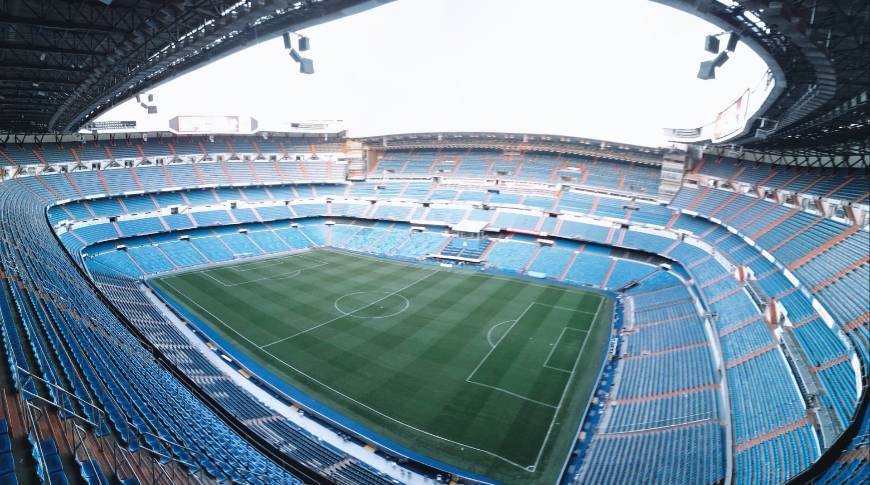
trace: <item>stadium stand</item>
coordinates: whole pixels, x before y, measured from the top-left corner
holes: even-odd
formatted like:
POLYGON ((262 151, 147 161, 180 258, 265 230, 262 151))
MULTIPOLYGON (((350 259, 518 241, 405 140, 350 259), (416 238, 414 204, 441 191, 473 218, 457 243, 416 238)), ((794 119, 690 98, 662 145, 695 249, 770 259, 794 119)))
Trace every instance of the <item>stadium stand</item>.
POLYGON ((386 178, 404 176, 428 176, 444 173, 450 173, 465 177, 516 179, 540 182, 577 182, 588 186, 620 192, 653 195, 658 191, 659 174, 656 167, 637 164, 625 164, 612 161, 542 154, 533 154, 524 156, 504 155, 492 152, 471 152, 455 150, 441 150, 437 152, 422 150, 407 151, 389 151, 371 170, 369 174, 386 178))
MULTIPOLYGON (((112 432, 133 452, 145 446, 188 471, 220 479, 292 483, 296 481, 202 402, 205 395, 275 449, 338 482, 383 483, 387 476, 359 459, 326 444, 259 402, 203 357, 154 306, 138 282, 140 277, 244 258, 323 246, 423 262, 431 256, 481 261, 484 269, 622 292, 625 310, 612 359, 612 374, 574 473, 583 482, 653 481, 720 483, 728 473, 736 483, 783 482, 817 461, 833 434, 850 427, 860 399, 858 358, 867 363, 866 301, 859 296, 868 292, 867 229, 752 195, 711 188, 682 187, 669 206, 624 196, 656 194, 658 173, 642 165, 533 155, 515 158, 486 151, 412 151, 387 152, 369 171, 378 181, 337 185, 339 169, 327 163, 270 162, 211 161, 189 171, 183 163, 78 173, 15 177, 0 184, 4 226, 3 263, 6 276, 3 339, 15 364, 72 393, 48 392, 48 397, 61 411, 89 401, 105 412, 112 432), (495 177, 541 184, 570 180, 579 184, 571 190, 545 192, 506 186, 493 193, 427 178, 444 172, 467 178, 495 177), (43 212, 66 249, 133 326, 128 328, 66 260, 39 213, 43 212), (203 391, 195 395, 149 354, 137 335, 142 335, 203 391), (473 239, 450 234, 448 226, 465 220, 485 221, 490 231, 473 239), (769 320, 770 308, 777 309, 778 321, 769 320), (45 298, 36 288, 45 288, 54 296, 45 298), (36 260, 30 247, 43 250, 36 260), (124 389, 123 398, 107 398, 124 389), (169 411, 183 405, 181 416, 169 411), (173 389, 172 397, 156 389, 173 389)), ((77 460, 78 468, 55 467, 51 446, 43 440, 33 447, 44 475, 60 472, 98 481, 112 467, 98 460, 77 460)), ((865 431, 825 475, 830 482, 865 478, 868 468, 858 453, 867 447, 865 431)), ((176 153, 202 153, 196 144, 178 143, 176 153)), ((146 154, 171 156, 150 142, 146 154)), ((767 178, 744 169, 741 177, 767 178)), ((831 184, 850 186, 832 174, 831 184)))
MULTIPOLYGON (((470 483, 493 480, 387 448, 301 406, 283 415, 259 399, 269 386, 176 316, 142 285, 145 277, 324 246, 429 265, 446 264, 533 281, 580 286, 613 296, 616 306, 606 358, 558 483, 867 483, 870 478, 867 405, 870 362, 870 260, 866 43, 870 29, 867 0, 824 2, 657 0, 702 19, 761 57, 767 70, 763 79, 705 126, 668 130, 675 145, 661 149, 558 135, 479 132, 410 133, 351 140, 328 123, 294 123, 287 133, 181 135, 183 117, 169 121, 172 132, 140 133, 133 122, 95 121, 117 103, 249 45, 387 3, 382 1, 234 2, 216 9, 207 2, 122 2, 105 0, 56 9, 53 1, 5 2, 0 130, 0 332, 5 360, 0 367, 0 483, 470 483), (483 227, 476 234, 462 234, 454 226, 471 220, 483 227)), ((254 117, 235 117, 237 132, 260 130, 254 117)))

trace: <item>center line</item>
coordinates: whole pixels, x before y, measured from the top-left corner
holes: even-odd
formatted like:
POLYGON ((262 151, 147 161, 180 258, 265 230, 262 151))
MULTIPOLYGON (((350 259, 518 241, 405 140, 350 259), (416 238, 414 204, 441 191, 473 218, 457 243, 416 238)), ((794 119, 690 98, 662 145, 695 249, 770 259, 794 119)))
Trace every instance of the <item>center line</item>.
POLYGON ((419 283, 425 280, 439 271, 435 271, 427 274, 423 277, 399 289, 387 294, 383 297, 355 310, 352 312, 340 315, 334 318, 310 328, 303 330, 291 335, 261 346, 258 348, 264 349, 273 345, 286 341, 302 334, 306 333, 350 315, 370 307, 419 283))

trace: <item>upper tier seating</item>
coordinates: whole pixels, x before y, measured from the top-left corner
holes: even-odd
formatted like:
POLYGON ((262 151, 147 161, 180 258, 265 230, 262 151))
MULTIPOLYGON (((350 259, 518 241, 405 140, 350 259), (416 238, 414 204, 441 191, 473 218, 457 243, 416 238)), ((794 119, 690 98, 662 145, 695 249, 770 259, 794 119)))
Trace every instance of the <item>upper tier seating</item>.
MULTIPOLYGON (((673 205, 685 209, 710 198, 730 200, 730 203, 718 206, 717 213, 701 213, 722 218, 724 222, 740 231, 770 253, 796 276, 807 291, 821 301, 837 323, 860 344, 866 333, 861 331, 862 323, 870 322, 870 312, 867 308, 865 296, 870 292, 870 263, 867 252, 870 242, 868 231, 832 220, 818 217, 793 209, 768 224, 767 231, 764 235, 742 232, 755 221, 783 206, 745 194, 738 194, 716 189, 700 189, 683 187, 674 199, 673 205), (732 212, 727 209, 737 203, 740 209, 732 212), (777 235, 772 238, 765 237, 772 233, 777 235), (782 232, 776 232, 782 226, 782 232)), ((815 312, 811 310, 798 317, 797 311, 789 311, 796 326, 803 324, 814 318, 815 312)), ((779 270, 771 266, 757 275, 762 282, 779 270)), ((702 223, 697 230, 711 233, 712 227, 702 223)), ((693 220, 684 216, 680 220, 693 220)), ((751 264, 749 258, 743 261, 751 264)))
POLYGON ((569 183, 608 190, 653 196, 658 192, 659 178, 659 168, 637 164, 550 154, 503 155, 494 151, 444 150, 422 150, 400 151, 387 151, 381 160, 371 167, 370 174, 377 177, 383 176, 444 175, 463 177, 514 179, 552 183, 569 183))
POLYGON ((844 169, 827 169, 823 171, 817 168, 804 168, 797 170, 793 168, 738 160, 728 157, 705 157, 703 163, 694 172, 727 180, 731 180, 785 191, 802 193, 819 197, 838 199, 850 202, 860 202, 867 203, 869 180, 866 172, 851 173, 844 169))

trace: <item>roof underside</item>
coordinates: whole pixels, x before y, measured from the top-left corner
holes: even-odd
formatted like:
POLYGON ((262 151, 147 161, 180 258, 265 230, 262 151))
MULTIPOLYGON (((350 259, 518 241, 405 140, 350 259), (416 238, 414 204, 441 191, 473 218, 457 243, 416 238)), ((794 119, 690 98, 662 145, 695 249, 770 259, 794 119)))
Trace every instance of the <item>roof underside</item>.
POLYGON ((870 154, 870 105, 867 100, 870 89, 870 3, 865 0, 802 0, 781 3, 784 7, 767 9, 757 14, 782 32, 798 48, 804 60, 789 59, 794 67, 785 67, 789 84, 785 93, 762 115, 780 125, 768 137, 757 136, 744 142, 746 148, 756 151, 785 154, 812 164, 825 164, 868 167, 870 154))
POLYGON ((788 1, 742 0, 722 2, 718 0, 654 0, 692 13, 725 29, 739 33, 742 39, 760 48, 760 53, 770 67, 782 89, 773 95, 750 122, 746 134, 727 143, 776 163, 799 165, 866 167, 870 164, 870 113, 868 101, 870 85, 870 3, 866 0, 792 0, 788 1))
POLYGON ((71 132, 116 104, 162 82, 237 50, 284 33, 376 6, 391 0, 255 0, 246 2, 210 0, 0 0, 0 132, 23 133, 71 132))

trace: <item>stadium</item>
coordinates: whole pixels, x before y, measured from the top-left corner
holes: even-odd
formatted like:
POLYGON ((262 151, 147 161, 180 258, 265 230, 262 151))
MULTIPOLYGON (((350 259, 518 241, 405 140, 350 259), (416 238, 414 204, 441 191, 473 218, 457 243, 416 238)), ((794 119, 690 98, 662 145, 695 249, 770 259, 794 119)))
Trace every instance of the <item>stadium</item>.
POLYGON ((270 38, 281 38, 303 74, 313 73, 303 29, 384 8, 384 0, 89 2, 0 2, 0 383, 0 483, 487 484, 659 483, 694 484, 867 483, 870 479, 870 420, 867 409, 870 356, 870 61, 870 6, 866 2, 656 0, 721 28, 729 46, 707 39, 715 60, 703 62, 699 77, 711 78, 739 42, 767 64, 765 76, 702 126, 668 129, 669 146, 649 146, 573 136, 528 132, 439 131, 355 136, 334 120, 274 123, 255 117, 172 114, 159 130, 99 117, 133 97, 150 116, 158 110, 148 90, 270 38))

